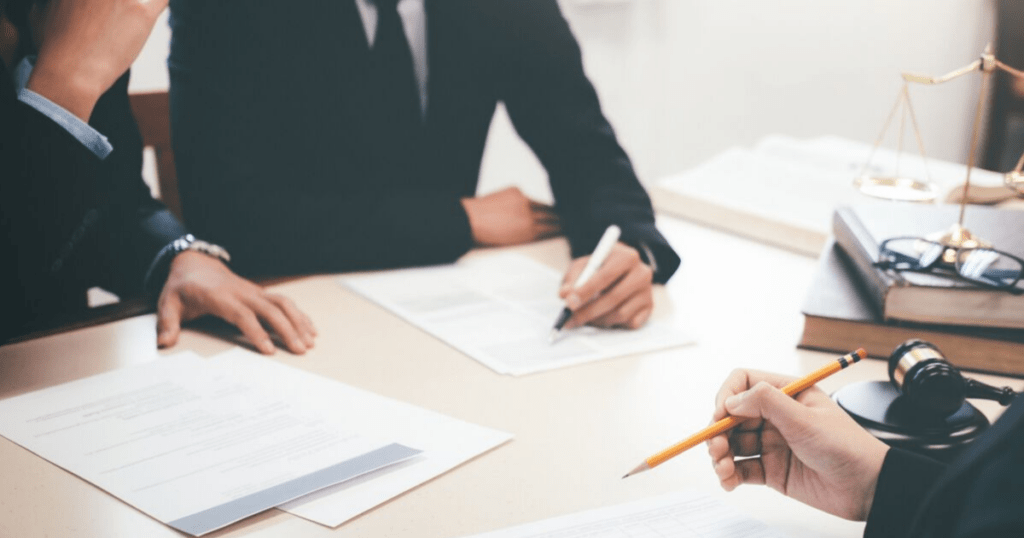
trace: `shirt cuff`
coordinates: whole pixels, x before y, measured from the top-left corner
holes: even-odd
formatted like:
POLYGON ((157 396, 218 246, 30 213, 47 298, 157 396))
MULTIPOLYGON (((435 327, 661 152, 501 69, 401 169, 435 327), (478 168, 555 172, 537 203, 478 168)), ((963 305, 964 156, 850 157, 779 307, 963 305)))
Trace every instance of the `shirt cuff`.
POLYGON ((48 99, 28 89, 21 89, 18 94, 18 100, 32 107, 62 127, 99 158, 104 159, 112 152, 113 148, 106 137, 82 120, 48 99))
POLYGON ((638 252, 640 255, 642 260, 652 271, 653 276, 658 274, 658 266, 656 258, 653 251, 645 242, 641 241, 637 243, 639 247, 638 252))

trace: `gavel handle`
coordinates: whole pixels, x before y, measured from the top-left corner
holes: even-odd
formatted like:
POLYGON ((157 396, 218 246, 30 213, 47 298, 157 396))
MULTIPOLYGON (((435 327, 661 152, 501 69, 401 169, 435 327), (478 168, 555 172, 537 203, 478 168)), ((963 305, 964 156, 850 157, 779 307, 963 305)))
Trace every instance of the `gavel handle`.
POLYGON ((1009 405, 1017 395, 1015 391, 1009 387, 998 388, 972 379, 965 379, 966 389, 965 393, 967 398, 977 398, 997 401, 999 403, 1004 406, 1009 405))

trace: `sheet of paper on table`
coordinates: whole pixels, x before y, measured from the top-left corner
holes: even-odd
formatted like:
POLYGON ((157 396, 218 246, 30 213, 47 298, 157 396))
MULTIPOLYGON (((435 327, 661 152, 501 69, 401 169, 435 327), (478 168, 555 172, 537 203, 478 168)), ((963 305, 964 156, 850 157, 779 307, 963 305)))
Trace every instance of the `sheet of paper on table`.
POLYGON ((664 349, 691 343, 691 339, 676 327, 664 322, 652 321, 639 330, 607 330, 588 327, 568 332, 553 345, 547 339, 555 319, 564 306, 557 294, 562 275, 552 269, 522 255, 503 253, 463 260, 453 265, 398 270, 341 279, 344 285, 503 375, 522 375, 604 359, 664 349))
POLYGON ((763 524, 716 500, 695 492, 681 492, 659 497, 582 512, 477 535, 468 538, 652 538, 661 537, 684 538, 782 538, 782 535, 763 524))
POLYGON ((383 399, 240 350, 210 359, 187 353, 113 371, 0 401, 0 435, 107 491, 154 518, 182 532, 198 536, 309 493, 417 456, 419 451, 355 427, 348 414, 372 414, 383 399), (352 406, 345 408, 320 407, 315 399, 297 396, 315 390, 332 390, 348 395, 352 406))
MULTIPOLYGON (((365 431, 423 451, 419 456, 294 500, 278 507, 291 513, 326 526, 335 527, 482 454, 503 444, 512 438, 511 434, 479 426, 397 400, 385 398, 349 387, 344 391, 337 391, 338 383, 324 378, 317 378, 316 383, 307 383, 303 388, 304 394, 293 396, 319 408, 334 409, 345 414, 347 426, 357 431, 365 431), (345 411, 354 409, 362 411, 356 414, 345 411)), ((240 349, 228 353, 250 353, 240 349)))

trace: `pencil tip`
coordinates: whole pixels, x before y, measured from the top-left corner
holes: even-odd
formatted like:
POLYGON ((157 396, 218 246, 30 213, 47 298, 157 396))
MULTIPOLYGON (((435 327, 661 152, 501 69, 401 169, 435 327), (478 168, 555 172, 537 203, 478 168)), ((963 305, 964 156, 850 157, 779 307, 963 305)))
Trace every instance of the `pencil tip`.
POLYGON ((555 329, 553 329, 549 334, 549 339, 548 337, 549 344, 554 344, 556 341, 558 337, 559 333, 559 331, 555 329))
POLYGON ((650 469, 650 467, 645 460, 644 462, 639 465, 635 468, 624 475, 622 478, 623 479, 650 469))

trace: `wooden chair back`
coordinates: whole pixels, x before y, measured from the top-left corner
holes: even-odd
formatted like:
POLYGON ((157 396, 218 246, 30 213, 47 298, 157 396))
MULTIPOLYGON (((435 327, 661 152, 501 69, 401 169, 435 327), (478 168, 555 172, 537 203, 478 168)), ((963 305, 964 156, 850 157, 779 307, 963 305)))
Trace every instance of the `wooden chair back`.
POLYGON ((138 93, 129 95, 131 107, 142 136, 144 147, 153 147, 156 156, 157 176, 161 201, 181 220, 182 214, 173 151, 171 145, 169 103, 169 94, 165 91, 138 93))

